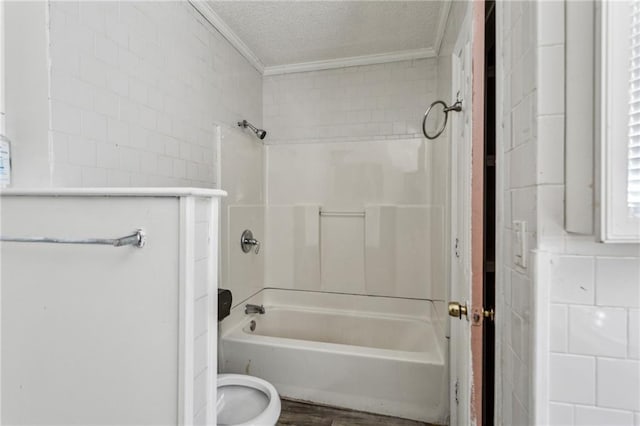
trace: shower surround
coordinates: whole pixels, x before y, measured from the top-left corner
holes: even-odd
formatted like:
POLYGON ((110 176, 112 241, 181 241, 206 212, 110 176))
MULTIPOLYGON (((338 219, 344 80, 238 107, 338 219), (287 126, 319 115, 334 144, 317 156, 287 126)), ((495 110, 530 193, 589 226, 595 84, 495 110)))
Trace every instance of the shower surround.
POLYGON ((448 58, 436 58, 314 72, 264 77, 264 127, 269 133, 263 144, 236 129, 221 127, 220 183, 229 193, 222 211, 223 258, 221 287, 232 289, 234 296, 232 315, 221 324, 220 371, 252 374, 272 382, 283 396, 443 424, 448 410, 448 344, 444 301, 448 296, 450 144, 448 134, 432 142, 420 136, 421 114, 431 101, 448 93, 448 58), (260 254, 244 254, 238 246, 242 229, 249 228, 262 243, 260 254), (244 315, 245 303, 265 304, 266 315, 244 315), (255 331, 250 331, 250 320, 256 321, 255 331))

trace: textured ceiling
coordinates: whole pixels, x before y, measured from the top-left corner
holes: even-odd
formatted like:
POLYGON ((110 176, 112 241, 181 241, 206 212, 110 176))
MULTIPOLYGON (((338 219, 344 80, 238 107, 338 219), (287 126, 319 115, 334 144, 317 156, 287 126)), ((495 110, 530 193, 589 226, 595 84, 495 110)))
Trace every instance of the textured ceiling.
POLYGON ((443 3, 437 1, 235 1, 209 1, 210 6, 267 67, 274 66, 395 52, 415 49, 434 48, 438 34, 438 24, 443 3))

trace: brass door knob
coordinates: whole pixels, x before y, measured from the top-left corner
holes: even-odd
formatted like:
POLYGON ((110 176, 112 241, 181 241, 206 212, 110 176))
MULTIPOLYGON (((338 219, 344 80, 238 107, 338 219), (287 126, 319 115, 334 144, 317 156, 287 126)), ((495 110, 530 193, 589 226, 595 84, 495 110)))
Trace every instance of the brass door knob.
POLYGON ((448 311, 450 316, 455 317, 461 319, 463 315, 467 317, 467 308, 466 304, 462 305, 458 302, 449 302, 448 307, 448 311))

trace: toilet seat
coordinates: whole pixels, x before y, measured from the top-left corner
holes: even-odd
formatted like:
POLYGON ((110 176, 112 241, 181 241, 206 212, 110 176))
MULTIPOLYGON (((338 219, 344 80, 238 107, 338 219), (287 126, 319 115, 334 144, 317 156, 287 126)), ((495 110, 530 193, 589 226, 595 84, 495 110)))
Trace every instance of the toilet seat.
POLYGON ((217 378, 217 402, 216 406, 217 422, 219 426, 227 425, 240 426, 274 426, 279 418, 281 407, 280 398, 274 386, 262 379, 252 376, 236 374, 219 374, 217 378))

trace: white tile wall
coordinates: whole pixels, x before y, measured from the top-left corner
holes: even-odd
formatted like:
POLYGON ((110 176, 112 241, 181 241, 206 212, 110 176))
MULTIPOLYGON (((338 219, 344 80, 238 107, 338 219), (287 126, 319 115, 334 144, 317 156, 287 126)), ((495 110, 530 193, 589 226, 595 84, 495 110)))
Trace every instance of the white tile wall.
POLYGON ((265 141, 270 144, 287 143, 298 143, 310 141, 338 139, 372 139, 414 136, 420 138, 422 117, 427 106, 437 98, 437 59, 433 58, 321 71, 271 76, 264 77, 264 126, 271 133, 265 141))
MULTIPOLYGON (((213 187, 215 183, 215 122, 231 124, 243 118, 262 124, 262 76, 187 2, 49 2, 50 81, 51 145, 48 163, 51 185, 58 186, 195 186, 213 187)), ((19 161, 13 167, 22 168, 19 161)))
POLYGON ((215 323, 216 311, 211 309, 217 302, 217 293, 210 293, 211 287, 217 279, 217 269, 215 265, 218 261, 214 248, 218 241, 212 241, 213 236, 219 236, 217 229, 212 229, 219 207, 217 203, 213 204, 211 199, 203 198, 196 198, 194 213, 194 239, 193 244, 194 262, 193 266, 194 276, 194 290, 193 294, 194 312, 194 355, 193 364, 194 386, 194 401, 193 412, 194 424, 206 424, 207 411, 212 414, 213 395, 209 394, 207 383, 209 376, 217 373, 210 370, 216 367, 212 362, 214 353, 216 352, 217 342, 211 342, 209 332, 212 325, 216 327, 215 323))
POLYGON ((569 344, 569 353, 617 357, 625 357, 627 352, 627 313, 625 309, 584 306, 570 306, 569 311, 569 324, 568 328, 569 344))
POLYGON ((579 304, 593 304, 595 299, 595 262, 592 257, 570 256, 560 256, 552 258, 551 277, 552 281, 551 296, 553 302, 561 302, 579 304))
POLYGON ((638 258, 621 258, 601 257, 596 260, 596 305, 604 305, 628 307, 640 307, 640 262, 638 258))
POLYGON ((628 412, 594 407, 576 406, 575 409, 575 420, 573 424, 577 426, 600 426, 604 425, 611 426, 627 426, 633 424, 633 415, 628 412))
POLYGON ((550 362, 549 374, 550 378, 561 376, 571 377, 571 380, 555 381, 550 389, 550 399, 553 401, 558 401, 585 404, 594 404, 596 399, 596 361, 594 357, 581 356, 565 354, 552 354, 550 362))
POLYGON ((599 358, 597 362, 597 377, 598 385, 597 394, 598 406, 629 410, 640 411, 640 365, 637 361, 628 360, 599 358))
POLYGON ((565 404, 551 403, 549 406, 549 424, 561 426, 562 425, 570 425, 574 424, 574 409, 572 405, 565 404))
MULTIPOLYGON (((532 320, 535 279, 532 267, 524 268, 515 265, 512 248, 515 240, 512 221, 523 220, 527 222, 527 238, 530 259, 536 246, 538 203, 538 190, 535 185, 538 174, 536 167, 537 149, 537 109, 535 80, 536 72, 533 62, 536 46, 531 34, 536 22, 535 8, 528 2, 497 2, 498 73, 497 148, 499 205, 504 206, 498 213, 498 228, 502 239, 499 245, 497 268, 496 318, 499 336, 497 359, 498 382, 497 423, 507 425, 533 423, 533 331, 532 320)), ((556 329, 552 339, 557 347, 566 347, 566 334, 556 329)), ((553 317, 567 324, 567 310, 556 309, 553 317)))
POLYGON ((640 311, 635 309, 630 309, 629 311, 628 328, 628 358, 633 359, 640 359, 640 311))
MULTIPOLYGON (((638 307, 640 302, 640 246, 598 244, 595 237, 570 234, 564 231, 564 53, 564 2, 497 2, 499 43, 498 80, 503 82, 499 94, 499 152, 504 153, 499 161, 504 210, 499 213, 504 240, 502 261, 507 270, 513 270, 510 242, 510 220, 528 220, 529 229, 535 230, 531 244, 539 251, 547 253, 549 277, 537 277, 529 271, 520 271, 537 288, 548 289, 548 297, 543 290, 537 292, 541 297, 526 304, 534 313, 535 325, 548 324, 549 328, 536 333, 542 340, 531 341, 525 349, 531 357, 538 355, 536 376, 546 378, 538 388, 531 390, 537 399, 529 401, 529 409, 539 417, 529 417, 528 423, 545 423, 557 425, 632 425, 639 415, 640 388, 638 342, 640 338, 638 307), (524 102, 529 90, 532 102, 530 115, 523 117, 516 107, 524 102), (521 145, 532 144, 530 156, 514 155, 521 145), (549 320, 535 317, 546 312, 549 320), (534 205, 527 201, 527 196, 536 198, 534 205), (518 66, 530 60, 530 66, 518 66), (525 25, 527 15, 531 21, 525 25)), ((499 277, 498 290, 498 312, 503 311, 506 318, 519 318, 510 310, 515 310, 512 273, 499 277)), ((515 424, 515 409, 507 407, 514 398, 510 386, 518 381, 505 367, 501 400, 502 424, 515 424)), ((522 341, 512 332, 502 333, 501 363, 512 365, 511 355, 522 341)), ((506 330, 522 327, 520 320, 501 325, 506 330)), ((584 79, 585 88, 593 83, 584 79)))
POLYGON ((567 352, 568 348, 568 307, 565 305, 552 305, 550 312, 550 347, 553 352, 567 352))

